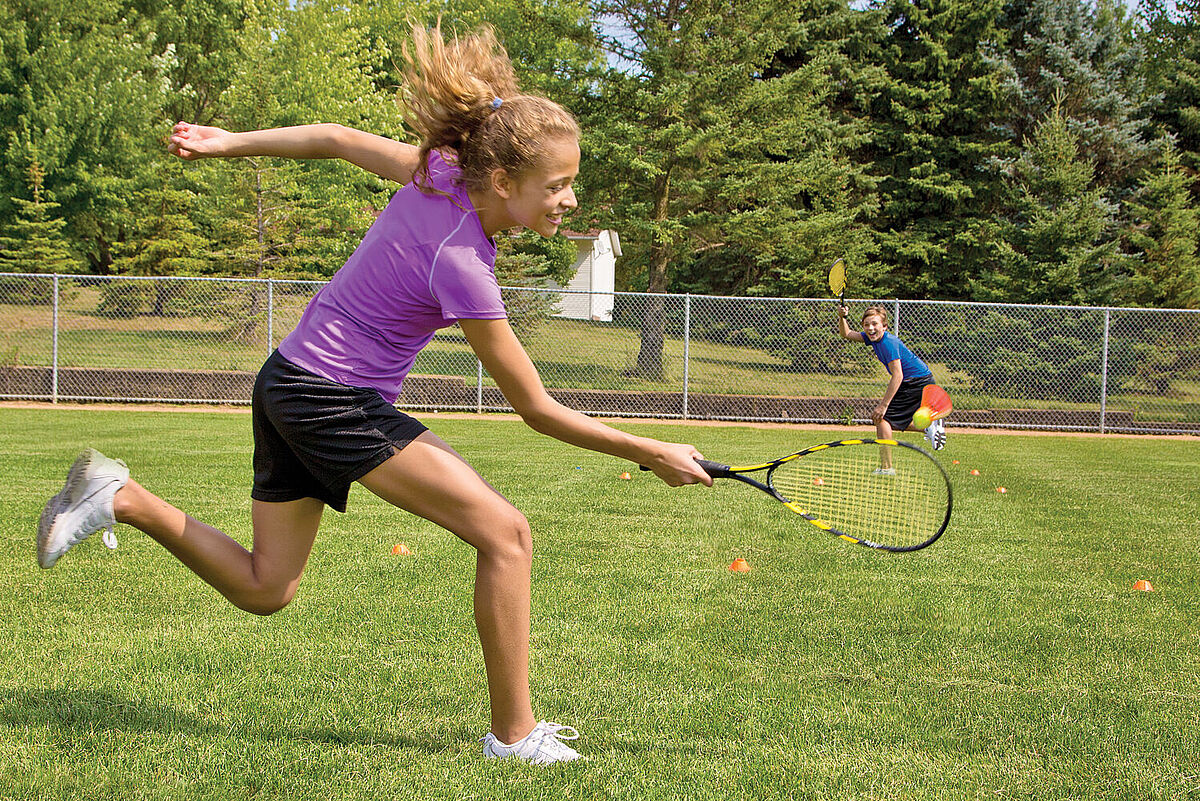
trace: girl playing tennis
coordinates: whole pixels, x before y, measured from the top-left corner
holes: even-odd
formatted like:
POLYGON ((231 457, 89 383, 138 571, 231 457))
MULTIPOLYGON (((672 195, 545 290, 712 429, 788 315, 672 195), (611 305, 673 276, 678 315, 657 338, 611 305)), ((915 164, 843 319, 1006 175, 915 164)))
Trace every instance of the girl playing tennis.
POLYGON ((540 764, 580 758, 564 741, 578 736, 573 729, 534 718, 528 682, 532 541, 528 521, 442 440, 394 407, 407 371, 436 330, 457 322, 475 353, 523 420, 535 430, 569 443, 645 465, 671 486, 713 482, 694 460, 701 455, 690 445, 665 443, 616 430, 554 402, 509 325, 494 272, 495 234, 520 225, 550 237, 577 203, 572 188, 580 159, 577 124, 568 112, 549 100, 520 93, 508 56, 489 30, 445 41, 439 29, 414 28, 412 46, 405 49, 405 78, 409 115, 422 140, 420 148, 330 124, 238 133, 177 123, 167 148, 183 159, 261 155, 301 158, 340 157, 402 185, 348 261, 309 304, 301 320, 262 367, 253 390, 254 467, 251 550, 161 499, 130 478, 126 465, 89 449, 76 460, 61 491, 47 503, 39 525, 38 562, 48 569, 75 543, 120 521, 147 533, 236 606, 259 615, 285 607, 295 593, 326 505, 345 512, 349 485, 356 481, 392 504, 439 524, 478 550, 473 607, 486 669, 492 719, 482 747, 487 757, 513 757, 540 764))

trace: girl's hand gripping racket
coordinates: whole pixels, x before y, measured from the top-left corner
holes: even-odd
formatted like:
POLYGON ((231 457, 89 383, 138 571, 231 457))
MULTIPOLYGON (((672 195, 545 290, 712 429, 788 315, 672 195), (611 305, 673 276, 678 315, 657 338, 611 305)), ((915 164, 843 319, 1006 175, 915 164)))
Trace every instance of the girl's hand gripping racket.
POLYGON ((869 439, 849 439, 817 445, 770 462, 745 466, 730 466, 704 460, 697 461, 713 478, 732 478, 766 492, 811 525, 858 545, 895 552, 915 551, 934 543, 947 528, 952 512, 952 491, 949 478, 939 463, 921 447, 895 440, 869 439))

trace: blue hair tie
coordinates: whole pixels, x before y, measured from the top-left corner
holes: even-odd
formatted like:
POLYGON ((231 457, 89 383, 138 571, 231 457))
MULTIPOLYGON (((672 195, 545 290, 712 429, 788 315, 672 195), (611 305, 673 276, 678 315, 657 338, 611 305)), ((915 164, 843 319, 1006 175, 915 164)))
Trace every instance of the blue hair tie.
POLYGON ((499 97, 495 97, 491 102, 491 107, 493 110, 497 110, 502 106, 503 100, 499 97))

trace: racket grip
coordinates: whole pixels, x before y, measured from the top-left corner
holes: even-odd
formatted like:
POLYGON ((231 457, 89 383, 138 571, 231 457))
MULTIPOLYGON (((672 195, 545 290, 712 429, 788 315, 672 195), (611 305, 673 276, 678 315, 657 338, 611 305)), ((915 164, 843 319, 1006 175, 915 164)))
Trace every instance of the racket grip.
MULTIPOLYGON (((729 466, 708 460, 698 459, 696 461, 712 478, 728 477, 731 475, 729 466)), ((648 467, 639 464, 639 469, 643 471, 651 471, 648 467)))
POLYGON ((710 477, 717 478, 729 477, 731 474, 729 466, 713 461, 698 459, 697 463, 708 473, 710 477))

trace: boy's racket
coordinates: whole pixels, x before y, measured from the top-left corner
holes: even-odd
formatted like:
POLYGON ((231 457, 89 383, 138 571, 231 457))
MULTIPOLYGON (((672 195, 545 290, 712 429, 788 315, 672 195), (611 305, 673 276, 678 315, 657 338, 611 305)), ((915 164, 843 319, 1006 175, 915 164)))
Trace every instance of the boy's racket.
POLYGON ((926 409, 930 420, 935 420, 945 417, 950 414, 953 409, 950 397, 943 388, 935 384, 929 384, 924 387, 921 402, 921 408, 926 409))
POLYGON ((833 264, 829 271, 829 286, 832 293, 838 296, 841 305, 844 305, 844 297, 846 285, 846 278, 844 262, 842 258, 838 258, 833 264))
POLYGON ((730 466, 699 459, 699 463, 712 478, 732 478, 766 492, 810 524, 858 545, 895 552, 915 551, 934 543, 947 528, 952 512, 952 491, 949 478, 939 463, 921 447, 895 440, 869 439, 849 439, 817 445, 767 463, 745 466, 730 466))

